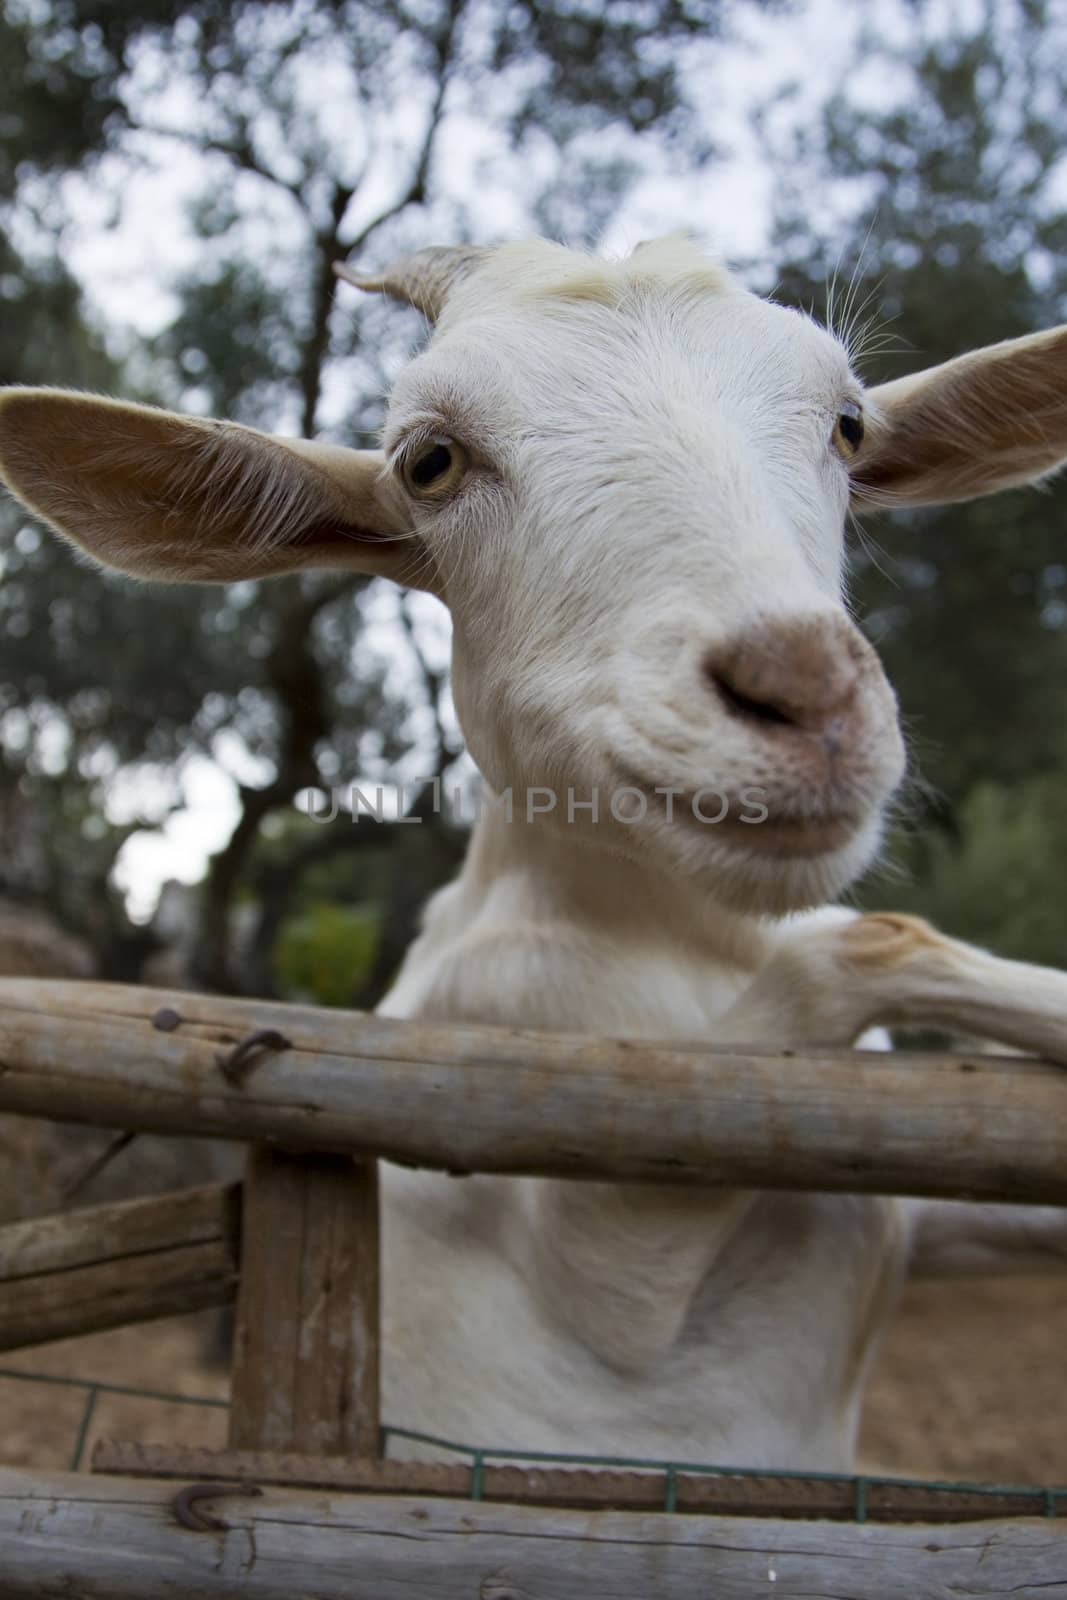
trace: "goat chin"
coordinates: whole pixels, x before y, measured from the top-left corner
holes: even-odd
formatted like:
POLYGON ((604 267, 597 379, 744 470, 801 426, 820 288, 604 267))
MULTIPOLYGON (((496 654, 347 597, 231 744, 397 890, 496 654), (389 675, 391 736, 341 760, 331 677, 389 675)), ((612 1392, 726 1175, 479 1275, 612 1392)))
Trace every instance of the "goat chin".
MULTIPOLYGON (((728 839, 708 837, 712 829, 696 833, 667 826, 657 831, 666 874, 691 888, 696 887, 729 911, 760 917, 784 917, 826 905, 846 891, 872 866, 881 848, 884 824, 880 812, 858 822, 850 837, 837 847, 818 854, 765 853, 728 839)), ((637 861, 648 861, 648 838, 621 853, 637 861)))
POLYGON ((877 857, 883 832, 879 818, 862 826, 860 830, 847 844, 822 856, 789 858, 779 855, 769 857, 739 848, 716 868, 714 882, 716 897, 734 909, 758 915, 779 916, 814 909, 836 899, 861 877, 877 857))

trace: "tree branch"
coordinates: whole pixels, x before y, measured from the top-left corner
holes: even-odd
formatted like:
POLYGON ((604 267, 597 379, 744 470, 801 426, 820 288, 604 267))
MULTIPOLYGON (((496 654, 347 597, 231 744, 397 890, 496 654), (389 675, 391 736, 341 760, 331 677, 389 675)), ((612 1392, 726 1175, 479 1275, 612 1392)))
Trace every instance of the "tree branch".
POLYGON ((264 819, 291 802, 299 789, 316 785, 319 775, 315 749, 329 734, 331 721, 324 675, 314 649, 311 630, 315 619, 324 608, 364 581, 358 574, 345 575, 309 591, 300 589, 277 614, 277 634, 266 663, 267 678, 277 700, 282 729, 277 774, 271 783, 261 788, 240 787, 241 815, 226 845, 212 857, 203 889, 198 947, 194 963, 194 978, 208 989, 235 993, 241 986, 230 947, 230 916, 233 900, 264 819))
POLYGON ((241 138, 231 141, 202 135, 191 129, 174 128, 140 121, 130 123, 131 131, 175 140, 192 147, 204 154, 221 154, 226 156, 242 169, 255 175, 286 193, 304 209, 304 200, 300 184, 284 179, 260 161, 246 131, 241 138))
MULTIPOLYGON (((254 888, 258 911, 247 964, 247 988, 260 995, 274 994, 273 952, 277 937, 299 883, 309 869, 336 854, 395 848, 401 841, 413 838, 406 831, 415 821, 427 825, 433 836, 418 858, 422 868, 413 872, 410 852, 394 868, 385 903, 382 933, 371 976, 359 999, 379 999, 415 929, 417 915, 425 894, 458 865, 465 851, 465 834, 445 821, 436 804, 437 784, 458 753, 449 746, 438 707, 446 676, 431 667, 421 650, 406 601, 401 601, 401 622, 424 681, 435 723, 437 747, 433 770, 406 810, 407 822, 359 825, 353 821, 335 823, 320 834, 297 844, 282 861, 266 861, 255 875, 254 888)), ((307 607, 325 605, 344 592, 344 578, 306 600, 307 607)))
POLYGON ((352 188, 337 182, 333 190, 330 226, 316 233, 316 264, 312 291, 311 326, 301 357, 300 382, 302 401, 301 431, 305 438, 312 438, 316 430, 317 414, 322 385, 323 369, 329 348, 329 323, 336 283, 332 265, 341 249, 339 238, 340 225, 354 192, 352 188))
POLYGON ((450 0, 446 21, 434 45, 437 85, 428 120, 411 179, 406 189, 372 218, 342 247, 344 256, 348 256, 361 249, 378 229, 410 204, 421 204, 425 202, 426 186, 434 146, 443 115, 445 98, 456 59, 456 49, 459 39, 460 23, 468 0, 450 0))

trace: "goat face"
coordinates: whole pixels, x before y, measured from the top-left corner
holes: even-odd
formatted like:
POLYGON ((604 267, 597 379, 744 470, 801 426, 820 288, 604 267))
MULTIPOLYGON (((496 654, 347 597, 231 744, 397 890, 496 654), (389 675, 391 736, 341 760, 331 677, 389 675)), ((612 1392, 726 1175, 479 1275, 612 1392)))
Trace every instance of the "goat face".
POLYGON ((454 694, 471 752, 494 789, 511 791, 516 826, 528 820, 686 873, 747 907, 778 911, 823 899, 858 873, 877 846, 882 808, 903 773, 895 702, 876 658, 845 612, 842 588, 843 527, 849 496, 849 449, 862 430, 862 391, 839 344, 805 317, 754 297, 675 240, 639 251, 626 269, 595 269, 555 246, 517 246, 495 252, 450 293, 430 348, 401 375, 391 405, 384 447, 454 616, 454 694))

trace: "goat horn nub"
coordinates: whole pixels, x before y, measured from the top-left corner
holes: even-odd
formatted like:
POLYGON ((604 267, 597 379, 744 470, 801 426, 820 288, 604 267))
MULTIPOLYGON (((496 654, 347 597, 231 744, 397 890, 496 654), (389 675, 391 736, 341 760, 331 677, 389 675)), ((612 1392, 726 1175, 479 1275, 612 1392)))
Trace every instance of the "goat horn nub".
POLYGON ((338 277, 365 291, 384 293, 421 311, 432 321, 438 317, 451 291, 482 264, 491 252, 486 248, 470 246, 425 248, 397 260, 379 272, 358 272, 344 262, 334 263, 334 270, 338 277))

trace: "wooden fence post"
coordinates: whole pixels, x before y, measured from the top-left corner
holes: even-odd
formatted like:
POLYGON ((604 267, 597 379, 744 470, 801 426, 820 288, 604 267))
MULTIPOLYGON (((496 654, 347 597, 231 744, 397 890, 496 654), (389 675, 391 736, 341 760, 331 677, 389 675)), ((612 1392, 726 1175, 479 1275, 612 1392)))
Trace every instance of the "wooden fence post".
POLYGON ((358 1164, 346 1156, 298 1155, 259 1146, 250 1152, 244 1187, 241 1273, 238 1294, 230 1431, 231 1448, 304 1451, 310 1454, 373 1457, 379 1454, 379 1241, 376 1164, 358 1164))

